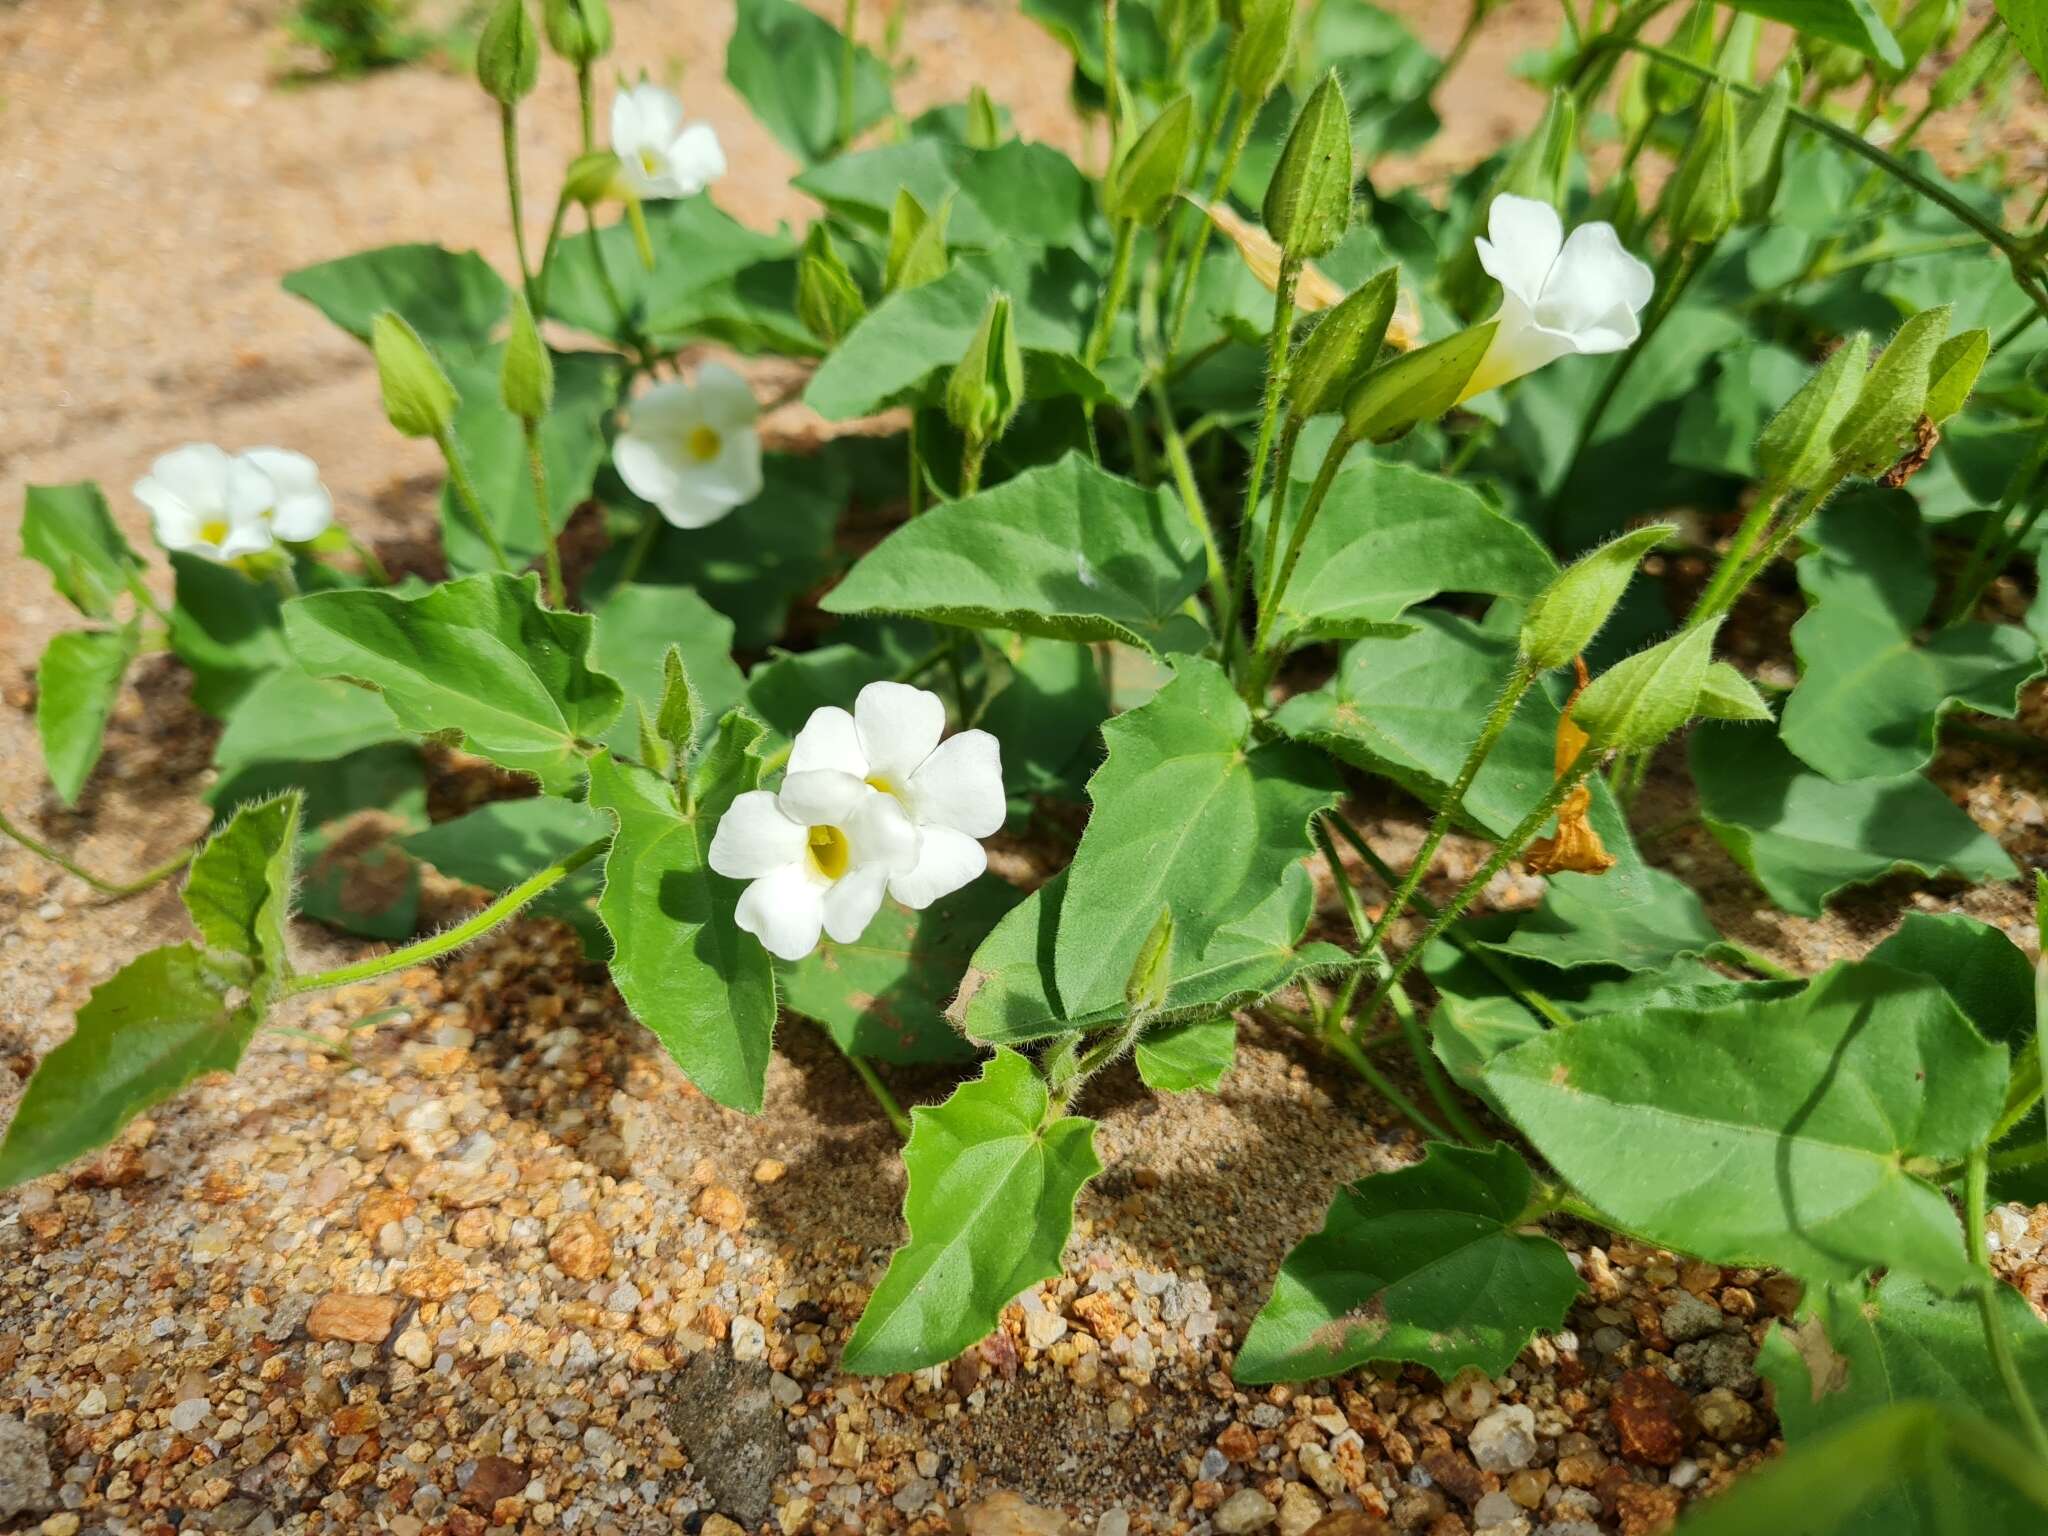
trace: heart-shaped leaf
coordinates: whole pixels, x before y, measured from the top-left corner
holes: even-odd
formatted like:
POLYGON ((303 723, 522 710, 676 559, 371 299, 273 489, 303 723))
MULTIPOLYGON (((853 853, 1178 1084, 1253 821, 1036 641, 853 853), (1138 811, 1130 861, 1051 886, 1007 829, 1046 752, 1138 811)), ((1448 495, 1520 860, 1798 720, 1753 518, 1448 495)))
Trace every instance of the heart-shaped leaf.
POLYGON ((115 525, 99 487, 91 481, 65 485, 29 486, 25 497, 21 533, 23 552, 47 568, 58 593, 89 618, 106 619, 113 617, 115 599, 143 567, 142 560, 115 525))
POLYGON ((65 631, 51 637, 37 668, 36 724, 49 777, 65 805, 74 806, 102 750, 105 727, 128 669, 139 649, 139 621, 132 619, 120 629, 65 631))

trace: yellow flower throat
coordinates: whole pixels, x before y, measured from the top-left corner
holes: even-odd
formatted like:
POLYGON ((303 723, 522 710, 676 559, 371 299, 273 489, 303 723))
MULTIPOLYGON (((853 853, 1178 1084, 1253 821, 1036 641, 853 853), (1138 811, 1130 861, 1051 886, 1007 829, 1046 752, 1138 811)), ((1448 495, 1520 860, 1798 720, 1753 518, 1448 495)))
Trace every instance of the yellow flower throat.
POLYGON ((836 881, 844 875, 850 862, 850 846, 844 833, 836 826, 820 825, 809 828, 806 854, 809 864, 816 873, 828 881, 836 881))

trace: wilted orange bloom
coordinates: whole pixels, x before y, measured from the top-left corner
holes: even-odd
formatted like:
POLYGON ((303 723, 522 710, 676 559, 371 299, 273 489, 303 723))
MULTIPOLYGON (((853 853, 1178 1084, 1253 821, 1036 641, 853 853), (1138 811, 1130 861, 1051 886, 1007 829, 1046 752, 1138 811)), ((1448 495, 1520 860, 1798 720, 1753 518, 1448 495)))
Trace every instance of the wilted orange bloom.
MULTIPOLYGON (((1524 863, 1532 873, 1544 875, 1565 871, 1599 875, 1614 866, 1615 858, 1605 850, 1602 840, 1589 821, 1591 789, 1582 783, 1570 792, 1559 807, 1557 835, 1533 840, 1525 850, 1524 863)), ((1571 708, 1589 680, 1583 658, 1575 658, 1578 680, 1561 714, 1555 738, 1554 775, 1560 780, 1570 771, 1590 739, 1571 717, 1571 708)))
MULTIPOLYGON (((1277 291, 1282 252, 1276 242, 1260 227, 1244 219, 1224 203, 1209 204, 1189 196, 1187 200, 1203 212, 1215 227, 1232 241, 1249 268, 1268 291, 1277 291)), ((1304 263, 1294 293, 1295 308, 1311 313, 1332 308, 1346 298, 1346 290, 1312 263, 1304 263)), ((1420 339, 1420 315, 1411 293, 1401 291, 1386 337, 1387 343, 1403 350, 1411 349, 1420 339)))

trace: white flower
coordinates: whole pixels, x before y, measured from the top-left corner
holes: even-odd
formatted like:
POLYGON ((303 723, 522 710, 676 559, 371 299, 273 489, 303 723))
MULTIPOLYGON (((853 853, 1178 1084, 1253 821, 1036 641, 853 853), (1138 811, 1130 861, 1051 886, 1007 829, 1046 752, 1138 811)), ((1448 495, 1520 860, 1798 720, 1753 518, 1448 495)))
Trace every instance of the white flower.
POLYGON ((918 862, 918 833, 903 805, 849 773, 827 770, 789 771, 779 791, 756 790, 738 795, 720 820, 707 858, 718 874, 751 881, 737 903, 737 925, 758 937, 771 954, 793 962, 812 952, 823 930, 842 943, 857 940, 878 910, 891 877, 912 869, 918 862))
POLYGON ((266 475, 273 489, 272 503, 259 514, 278 540, 300 543, 317 537, 333 522, 333 499, 320 479, 314 460, 299 452, 268 446, 245 449, 240 459, 253 464, 266 475))
POLYGON ((611 114, 611 146, 620 163, 622 182, 640 200, 692 196, 726 172, 726 163, 713 128, 703 123, 685 125, 682 105, 676 95, 645 81, 614 96, 611 114))
POLYGON ((629 425, 613 445, 613 460, 622 478, 634 493, 654 504, 669 524, 686 529, 710 525, 759 494, 763 484, 761 446, 754 425, 759 409, 745 380, 729 368, 709 362, 700 368, 694 385, 668 381, 645 392, 633 403, 629 425))
POLYGON ((213 444, 190 444, 160 456, 133 488, 134 495, 150 510, 156 539, 167 550, 192 553, 217 562, 226 562, 270 548, 274 541, 271 525, 263 514, 277 504, 276 486, 260 466, 246 457, 233 457, 213 444))
POLYGON ((1475 241, 1481 265, 1504 289, 1495 336, 1460 398, 1465 400, 1533 371, 1566 354, 1619 352, 1634 343, 1640 332, 1638 315, 1653 295, 1653 271, 1623 247, 1613 227, 1604 221, 1580 225, 1566 240, 1558 213, 1548 203, 1503 193, 1495 198, 1489 210, 1489 236, 1475 241))
POLYGON ((835 771, 857 778, 900 803, 920 834, 915 866, 892 874, 889 893, 906 906, 918 910, 978 877, 987 865, 979 840, 1001 828, 1006 812, 998 740, 988 732, 969 729, 941 742, 945 719, 944 705, 935 693, 898 683, 877 681, 861 689, 852 712, 830 706, 815 710, 792 744, 790 772, 835 771))

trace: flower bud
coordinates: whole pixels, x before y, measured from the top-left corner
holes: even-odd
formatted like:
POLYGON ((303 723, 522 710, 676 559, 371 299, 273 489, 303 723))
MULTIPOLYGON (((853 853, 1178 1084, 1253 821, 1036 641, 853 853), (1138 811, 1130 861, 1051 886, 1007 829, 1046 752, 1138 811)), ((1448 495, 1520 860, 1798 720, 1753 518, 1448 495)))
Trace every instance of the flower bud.
POLYGON ((1006 292, 992 292, 974 337, 950 376, 945 390, 945 408, 950 422, 968 439, 985 444, 999 439, 1013 421, 1025 398, 1025 382, 1022 356, 1015 330, 1011 297, 1006 292))
POLYGON ((1225 9, 1226 19, 1236 33, 1227 61, 1228 81, 1245 103, 1255 106, 1266 101, 1286 69, 1292 50, 1296 0, 1230 0, 1225 9))
POLYGON ((866 313, 865 301, 849 269, 838 254, 823 223, 814 223, 806 236, 797 266, 796 311, 801 324, 826 345, 835 345, 866 313))
POLYGON ((568 201, 588 207, 604 202, 618 194, 620 165, 616 154, 609 150, 599 150, 578 156, 570 165, 565 175, 563 195, 568 201))
POLYGON ((1170 964, 1175 923, 1170 907, 1163 907, 1144 941, 1128 978, 1125 992, 1126 1006, 1132 1015, 1148 1015, 1156 1012, 1164 1005, 1171 980, 1170 964))
POLYGON ((1488 321, 1416 350, 1402 354, 1376 368, 1352 389, 1344 404, 1345 433, 1354 441, 1386 442, 1398 438, 1418 424, 1437 419, 1453 407, 1491 344, 1498 322, 1488 321))
POLYGON ((1349 108, 1334 71, 1324 77, 1298 115, 1280 155, 1264 200, 1262 221, 1288 257, 1314 259, 1336 247, 1348 229, 1352 210, 1353 166, 1349 108))
POLYGON ((505 106, 513 105, 535 88, 539 69, 540 40, 523 0, 499 0, 479 34, 476 57, 477 78, 487 92, 505 106))
POLYGON ((1934 360, 1947 328, 1950 308, 1944 305, 1922 311, 1906 320, 1865 377, 1854 404, 1837 425, 1831 439, 1837 473, 1873 478, 1894 464, 1916 432, 1927 403, 1934 360))
POLYGON ((551 408, 554 390, 552 358, 539 333, 525 295, 514 292, 511 323, 501 370, 501 398, 507 409, 530 426, 543 419, 551 408))
POLYGON ((1762 35, 1762 20, 1754 14, 1739 11, 1730 17, 1717 46, 1711 66, 1715 74, 1727 79, 1749 84, 1755 80, 1758 53, 1762 35))
POLYGON ((1692 717, 1708 672, 1717 624, 1701 624, 1623 660, 1594 680, 1578 698, 1572 715, 1595 749, 1603 751, 1647 751, 1657 746, 1692 717))
POLYGON ((944 274, 947 266, 946 231, 953 199, 951 191, 934 214, 929 214, 907 187, 899 187, 891 212, 884 289, 889 293, 920 286, 944 274))
POLYGON ((1157 223, 1164 215, 1180 188, 1193 129, 1193 102, 1185 92, 1168 105, 1127 148, 1110 171, 1104 187, 1104 209, 1112 219, 1133 220, 1148 227, 1157 223))
MULTIPOLYGON (((1695 74, 1652 59, 1648 61, 1645 83, 1647 103, 1653 112, 1660 115, 1685 111, 1700 97, 1704 82, 1695 74)), ((1696 0, 1663 46, 1669 52, 1709 68, 1717 45, 1714 32, 1715 8, 1712 0, 1696 0)))
POLYGON ((1004 136, 1000 110, 985 89, 978 83, 971 87, 966 107, 966 142, 969 149, 984 150, 995 148, 1003 142, 1004 136))
POLYGON ((678 765, 686 764, 699 715, 702 711, 701 699, 688 675, 679 648, 671 644, 664 655, 662 688, 653 724, 657 735, 670 748, 678 765))
POLYGON ((385 413, 394 428, 410 438, 439 438, 451 431, 458 399, 451 381, 413 327, 394 311, 384 310, 372 318, 371 341, 385 413))
POLYGON ((543 21, 548 43, 559 56, 579 67, 585 67, 611 51, 615 37, 607 0, 543 0, 543 21))
POLYGON ((1364 371, 1375 365, 1398 299, 1399 267, 1388 267, 1320 317, 1296 353, 1287 379, 1286 396, 1291 420, 1297 423, 1322 413, 1339 409, 1347 392, 1364 371))
POLYGON ((1618 604, 1644 555, 1678 530, 1672 524, 1653 524, 1625 534, 1586 554, 1557 575, 1529 606, 1520 630, 1520 652, 1532 666, 1545 671, 1565 665, 1586 649, 1618 604))
POLYGON ((1980 327, 1950 336, 1937 348, 1930 370, 1930 380, 1922 413, 1937 426, 1959 411, 1966 402, 1989 355, 1990 341, 1988 331, 1980 327))
POLYGON ((2003 26, 1986 26, 1972 41, 1957 60, 1938 76, 1930 90, 1930 106, 1936 111, 1946 110, 1991 91, 2010 59, 2011 32, 2003 26))
POLYGON ((1703 102, 1692 138, 1667 187, 1659 208, 1671 240, 1705 243, 1717 240, 1733 227, 1741 213, 1740 184, 1736 161, 1737 128, 1733 96, 1727 84, 1717 84, 1703 102))
POLYGON ((1848 337, 1769 422, 1757 443, 1756 457, 1766 494, 1818 487, 1833 462, 1832 435, 1861 390, 1869 360, 1869 338, 1860 332, 1848 337))
POLYGON ((1749 226, 1766 222, 1778 191, 1793 97, 1796 91, 1797 65, 1792 63, 1789 74, 1781 72, 1761 95, 1744 104, 1736 131, 1736 173, 1740 222, 1749 226))

